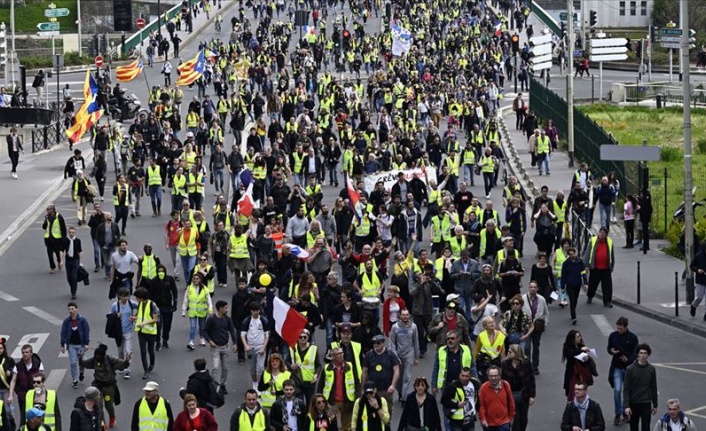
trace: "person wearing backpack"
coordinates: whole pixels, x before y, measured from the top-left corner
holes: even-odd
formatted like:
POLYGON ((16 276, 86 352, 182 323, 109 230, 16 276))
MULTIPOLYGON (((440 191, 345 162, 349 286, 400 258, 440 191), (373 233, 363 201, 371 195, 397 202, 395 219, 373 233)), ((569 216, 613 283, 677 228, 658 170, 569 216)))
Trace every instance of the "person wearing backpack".
POLYGON ((107 355, 107 346, 103 344, 99 344, 95 351, 93 358, 83 360, 83 355, 79 354, 79 364, 83 367, 94 370, 94 379, 91 385, 99 389, 104 404, 109 416, 109 427, 114 428, 116 421, 115 406, 120 404, 121 400, 120 394, 116 378, 116 372, 120 371, 129 370, 131 356, 131 352, 126 353, 123 359, 114 358, 107 355))
POLYGON ((206 409, 213 414, 214 409, 223 405, 223 398, 221 393, 216 390, 218 386, 211 376, 207 368, 207 361, 203 358, 194 359, 194 367, 195 371, 188 378, 186 386, 179 393, 183 397, 187 394, 193 394, 196 398, 198 407, 206 409))
MULTIPOLYGON (((118 356, 120 360, 125 360, 129 363, 129 358, 132 353, 132 340, 134 332, 134 322, 138 304, 136 301, 129 299, 130 293, 128 289, 123 287, 118 290, 118 301, 112 304, 108 315, 108 319, 119 319, 121 331, 121 334, 112 334, 108 334, 108 328, 106 328, 106 332, 111 338, 115 338, 118 351, 118 356)), ((123 375, 124 379, 130 379, 131 373, 128 365, 124 370, 125 371, 123 375)))

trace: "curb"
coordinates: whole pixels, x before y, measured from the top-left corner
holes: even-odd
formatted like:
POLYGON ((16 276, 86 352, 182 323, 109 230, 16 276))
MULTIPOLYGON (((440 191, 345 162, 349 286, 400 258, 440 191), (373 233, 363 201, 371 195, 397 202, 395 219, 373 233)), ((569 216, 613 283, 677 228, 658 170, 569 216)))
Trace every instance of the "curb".
POLYGON ((520 184, 526 191, 531 194, 533 198, 539 196, 540 192, 524 167, 520 159, 511 137, 508 131, 505 119, 506 112, 511 112, 511 106, 507 106, 498 110, 498 116, 502 133, 505 138, 503 142, 501 138, 501 145, 506 155, 509 153, 509 162, 506 166, 514 176, 516 176, 520 184))

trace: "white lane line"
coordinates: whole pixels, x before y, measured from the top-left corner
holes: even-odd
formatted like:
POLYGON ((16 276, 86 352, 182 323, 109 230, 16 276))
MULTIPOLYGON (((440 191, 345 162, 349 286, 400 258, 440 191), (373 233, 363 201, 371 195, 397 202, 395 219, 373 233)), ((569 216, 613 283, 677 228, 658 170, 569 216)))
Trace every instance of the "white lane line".
POLYGON ((607 319, 604 315, 592 314, 591 317, 603 335, 607 337, 612 333, 614 329, 607 319))
POLYGON ((27 345, 32 346, 33 353, 39 354, 39 352, 49 337, 51 333, 32 333, 30 334, 26 334, 18 341, 17 346, 10 357, 16 358, 20 358, 21 354, 22 346, 27 345))
POLYGON ((46 388, 53 390, 58 390, 67 372, 67 369, 53 369, 49 374, 46 379, 46 388))
POLYGON ((20 300, 16 297, 12 295, 2 291, 0 291, 0 299, 9 302, 13 302, 18 301, 20 300))
POLYGON ((23 307, 24 310, 38 317, 43 319, 56 326, 62 326, 63 320, 51 314, 36 307, 32 306, 23 307))

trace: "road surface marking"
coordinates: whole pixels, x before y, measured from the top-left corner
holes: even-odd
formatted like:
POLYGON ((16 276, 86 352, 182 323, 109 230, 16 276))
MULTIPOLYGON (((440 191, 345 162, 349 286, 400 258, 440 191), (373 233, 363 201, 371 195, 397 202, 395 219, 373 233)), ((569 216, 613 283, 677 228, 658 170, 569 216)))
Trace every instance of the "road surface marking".
POLYGON ((29 344, 32 348, 33 353, 37 353, 38 354, 42 347, 50 336, 50 333, 33 333, 29 334, 26 334, 18 341, 17 346, 11 355, 11 357, 16 358, 20 358, 22 348, 25 344, 29 344))
POLYGON ((683 412, 688 416, 696 416, 702 418, 706 418, 706 415, 698 414, 694 412, 700 411, 706 409, 706 406, 701 406, 703 407, 699 407, 683 412))
POLYGON ((706 362, 683 362, 679 363, 660 363, 664 365, 675 366, 694 365, 706 365, 706 362))
POLYGON ((600 315, 592 314, 591 317, 596 325, 604 336, 609 336, 614 330, 612 326, 604 315, 600 315))
POLYGON ((13 302, 18 301, 20 300, 16 297, 12 295, 2 291, 0 291, 0 299, 9 302, 13 302))
POLYGON ((670 369, 687 372, 702 375, 706 375, 706 371, 693 370, 691 369, 665 364, 659 363, 654 363, 652 364, 656 367, 660 367, 670 369))
POLYGON ((43 319, 56 326, 62 326, 63 320, 51 314, 36 307, 32 306, 27 306, 22 308, 30 313, 34 314, 34 315, 43 319))
MULTIPOLYGON (((669 302, 671 303, 664 303, 660 304, 661 307, 668 308, 673 308, 675 307, 675 303, 673 302, 669 302)), ((681 307, 689 306, 690 304, 686 302, 680 302, 679 305, 681 307)))
POLYGON ((67 369, 53 369, 49 374, 46 379, 46 388, 52 390, 58 390, 67 372, 67 369))

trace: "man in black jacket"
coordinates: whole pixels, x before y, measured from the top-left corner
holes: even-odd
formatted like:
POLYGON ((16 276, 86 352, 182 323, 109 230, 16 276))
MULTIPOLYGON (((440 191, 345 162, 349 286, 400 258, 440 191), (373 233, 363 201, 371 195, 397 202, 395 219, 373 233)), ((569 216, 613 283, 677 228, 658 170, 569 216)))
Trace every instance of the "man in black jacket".
POLYGON ((157 267, 157 278, 152 281, 149 288, 150 298, 154 301, 158 308, 160 317, 157 323, 157 337, 156 350, 160 351, 162 347, 168 350, 169 346, 168 342, 172 325, 173 313, 177 310, 178 292, 174 277, 167 274, 166 267, 160 263, 157 267))
POLYGON ((587 384, 580 382, 574 385, 575 396, 574 400, 566 405, 562 418, 561 427, 561 431, 574 431, 577 429, 595 431, 605 431, 605 422, 600 405, 588 397, 587 390, 587 384))
POLYGON ((116 378, 116 371, 121 371, 125 370, 129 367, 131 356, 131 352, 125 353, 125 360, 118 359, 107 355, 107 346, 101 343, 95 350, 93 358, 83 360, 83 355, 79 355, 79 366, 94 370, 94 378, 92 385, 100 390, 101 396, 109 415, 109 427, 113 428, 116 422, 115 405, 120 404, 120 394, 116 378))
POLYGON ((77 286, 78 280, 78 272, 82 251, 81 240, 76 237, 76 231, 74 227, 70 227, 68 230, 68 236, 62 239, 62 247, 61 247, 67 274, 67 279, 70 289, 72 299, 76 299, 77 286))
POLYGON ((284 395, 277 400, 275 402, 271 408, 269 417, 271 426, 276 431, 284 431, 288 428, 290 414, 296 416, 298 430, 305 430, 309 428, 306 426, 307 420, 307 411, 306 404, 300 399, 295 396, 295 384, 290 378, 283 382, 284 395), (290 410, 287 406, 289 402, 293 403, 290 410))
POLYGON ((75 402, 74 409, 71 414, 70 431, 104 431, 107 427, 104 421, 103 411, 99 404, 101 396, 99 389, 93 386, 89 386, 85 391, 83 396, 78 397, 75 402))
POLYGON ((183 397, 187 393, 196 396, 198 407, 207 409, 213 414, 213 407, 208 402, 210 398, 212 377, 206 368, 207 364, 205 358, 199 358, 194 361, 195 372, 188 377, 186 388, 180 391, 180 395, 183 397))
POLYGON ((461 371, 457 379, 445 387, 441 399, 441 403, 444 409, 444 414, 448 419, 452 429, 473 429, 473 425, 476 419, 476 404, 477 394, 480 382, 471 378, 471 370, 465 366, 461 371))

